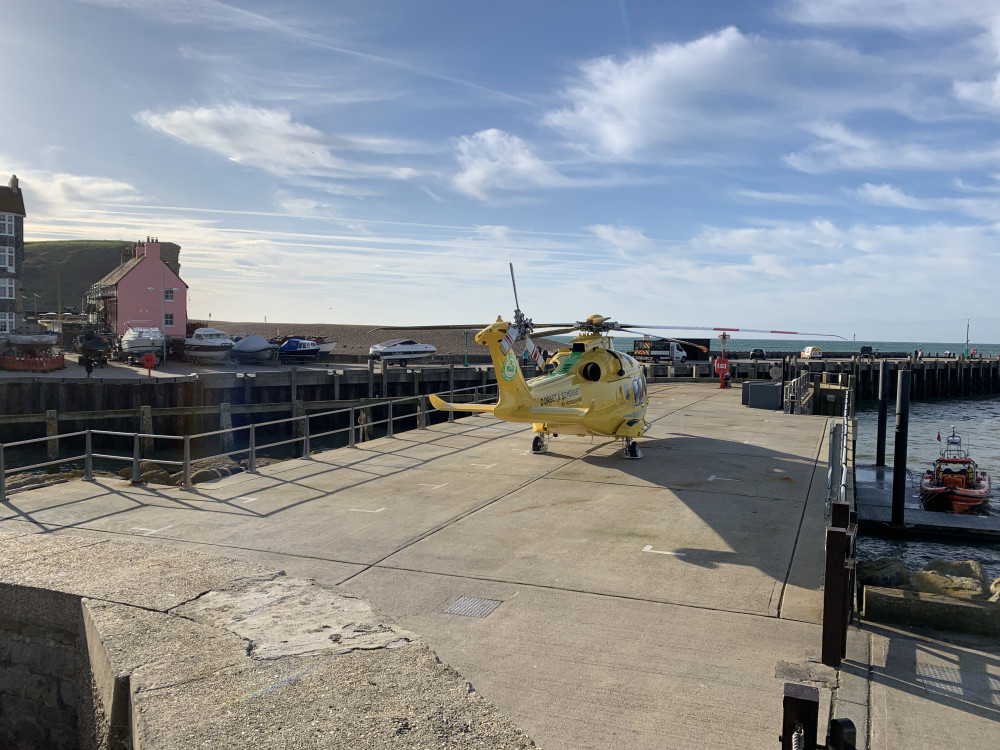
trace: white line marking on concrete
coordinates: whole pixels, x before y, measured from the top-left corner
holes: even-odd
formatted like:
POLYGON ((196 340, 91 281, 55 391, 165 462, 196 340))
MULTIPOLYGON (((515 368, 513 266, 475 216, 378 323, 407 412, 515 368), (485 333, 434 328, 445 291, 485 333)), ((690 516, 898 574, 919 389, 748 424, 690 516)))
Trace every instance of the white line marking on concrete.
POLYGON ((376 510, 357 509, 353 508, 349 509, 352 511, 359 512, 373 513, 377 513, 385 510, 387 508, 383 507, 376 510))
POLYGON ((418 486, 426 487, 434 489, 438 489, 447 485, 449 483, 437 484, 424 484, 420 483, 418 486))
POLYGON ((244 496, 239 496, 233 499, 241 502, 248 503, 255 502, 256 498, 244 496))
POLYGON ((132 527, 132 530, 142 531, 147 532, 141 535, 144 536, 149 536, 163 531, 172 527, 172 525, 170 525, 157 529, 148 529, 144 527, 132 527))
POLYGON ((669 555, 676 556, 686 556, 686 553, 670 551, 662 551, 654 550, 651 545, 647 545, 643 548, 642 552, 649 552, 657 554, 669 555))
POLYGON ((496 466, 497 464, 496 463, 488 464, 472 463, 469 465, 484 468, 491 468, 496 466))
POLYGON ((737 482, 740 480, 736 479, 726 478, 719 477, 715 475, 710 475, 707 481, 732 481, 737 482))

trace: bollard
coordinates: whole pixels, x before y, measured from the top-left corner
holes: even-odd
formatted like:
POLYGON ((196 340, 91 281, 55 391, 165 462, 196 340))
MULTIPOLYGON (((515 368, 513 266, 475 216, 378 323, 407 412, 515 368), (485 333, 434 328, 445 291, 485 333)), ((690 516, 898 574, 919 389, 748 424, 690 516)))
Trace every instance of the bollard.
POLYGON ((781 750, 797 750, 797 746, 814 748, 818 727, 819 701, 819 690, 814 687, 793 683, 785 683, 784 687, 782 733, 780 737, 781 750))

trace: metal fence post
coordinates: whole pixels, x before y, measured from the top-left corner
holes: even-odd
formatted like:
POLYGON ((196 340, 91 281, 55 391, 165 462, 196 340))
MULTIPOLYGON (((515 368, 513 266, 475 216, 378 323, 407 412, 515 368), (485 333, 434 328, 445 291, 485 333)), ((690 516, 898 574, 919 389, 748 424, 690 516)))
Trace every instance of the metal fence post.
POLYGON ((138 433, 133 433, 133 452, 132 473, 131 484, 136 485, 141 483, 139 465, 140 467, 140 439, 138 433))
POLYGON ((302 418, 303 432, 303 450, 302 459, 308 459, 310 455, 310 436, 309 415, 305 414, 302 418))
POLYGON ((427 414, 426 397, 422 395, 418 397, 418 429, 426 429, 427 414))
POLYGON ((92 439, 91 429, 87 429, 85 433, 85 455, 84 478, 87 481, 93 481, 94 478, 93 473, 92 439))
POLYGON ((355 433, 355 407, 351 405, 349 416, 349 439, 348 446, 353 448, 356 444, 355 433))
POLYGON ((0 443, 0 502, 6 503, 5 471, 5 466, 4 447, 2 443, 0 443))
POLYGON ((191 474, 190 435, 184 435, 183 440, 183 462, 182 485, 183 488, 188 488, 192 486, 191 481, 191 474))
POLYGON ((387 437, 393 437, 393 401, 387 401, 387 437))
POLYGON ((251 424, 249 429, 248 450, 248 472, 252 473, 256 473, 256 434, 255 425, 251 424))

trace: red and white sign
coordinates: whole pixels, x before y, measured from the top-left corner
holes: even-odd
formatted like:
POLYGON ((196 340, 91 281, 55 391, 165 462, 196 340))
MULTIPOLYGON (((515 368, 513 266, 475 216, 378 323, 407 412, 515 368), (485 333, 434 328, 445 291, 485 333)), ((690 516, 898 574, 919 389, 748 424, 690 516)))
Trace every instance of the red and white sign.
POLYGON ((721 375, 725 374, 729 372, 730 364, 729 360, 726 358, 720 357, 715 360, 715 373, 721 375))

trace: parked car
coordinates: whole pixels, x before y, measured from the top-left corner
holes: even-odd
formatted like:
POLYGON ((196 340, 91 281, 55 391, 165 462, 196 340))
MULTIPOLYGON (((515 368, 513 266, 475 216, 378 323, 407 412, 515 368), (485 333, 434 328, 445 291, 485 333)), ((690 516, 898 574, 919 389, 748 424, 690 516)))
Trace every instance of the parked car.
POLYGON ((874 351, 872 346, 864 345, 859 348, 859 356, 863 357, 874 358, 874 351))
POLYGON ((754 359, 762 359, 767 357, 766 353, 764 349, 760 348, 754 348, 750 350, 749 358, 754 359))
POLYGON ((817 346, 808 346, 803 349, 801 356, 802 358, 811 359, 819 359, 823 356, 821 347, 817 346))

